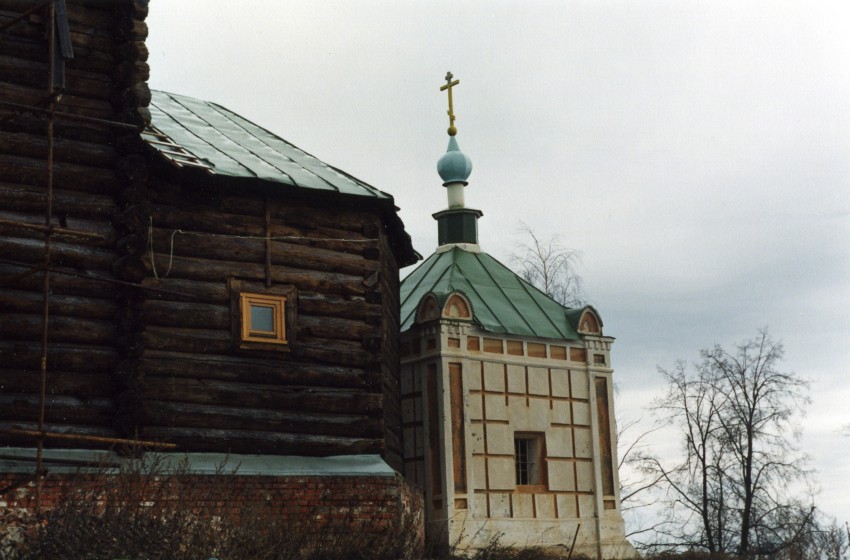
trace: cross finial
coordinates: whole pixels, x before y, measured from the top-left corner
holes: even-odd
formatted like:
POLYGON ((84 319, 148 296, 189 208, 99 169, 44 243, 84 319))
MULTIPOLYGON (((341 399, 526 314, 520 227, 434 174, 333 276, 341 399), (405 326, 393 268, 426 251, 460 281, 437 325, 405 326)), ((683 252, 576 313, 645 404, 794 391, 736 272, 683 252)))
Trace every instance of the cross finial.
POLYGON ((440 91, 448 90, 448 104, 449 106, 448 113, 450 124, 448 131, 449 136, 455 136, 457 133, 457 128, 454 126, 455 116, 453 112, 452 93, 452 87, 459 84, 459 80, 452 81, 453 76, 451 72, 447 72, 446 79, 446 84, 440 87, 440 91))

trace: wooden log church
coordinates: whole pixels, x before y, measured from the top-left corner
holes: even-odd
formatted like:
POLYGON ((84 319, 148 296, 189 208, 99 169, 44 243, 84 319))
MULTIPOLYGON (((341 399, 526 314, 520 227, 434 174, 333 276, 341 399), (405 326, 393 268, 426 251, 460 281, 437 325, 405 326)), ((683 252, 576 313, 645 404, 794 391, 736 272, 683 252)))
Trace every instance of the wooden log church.
MULTIPOLYGON (((213 103, 148 89, 146 1, 4 0, 0 5, 0 487, 6 494, 35 485, 41 503, 50 503, 49 484, 67 470, 131 448, 189 455, 200 473, 216 458, 242 453, 240 474, 319 476, 329 493, 345 500, 410 507, 416 496, 403 480, 398 341, 399 323, 399 269, 418 259, 389 195, 316 158, 270 132, 213 103), (364 495, 346 478, 353 474, 381 481, 384 502, 364 495)), ((15 492, 20 505, 33 496, 15 492)))

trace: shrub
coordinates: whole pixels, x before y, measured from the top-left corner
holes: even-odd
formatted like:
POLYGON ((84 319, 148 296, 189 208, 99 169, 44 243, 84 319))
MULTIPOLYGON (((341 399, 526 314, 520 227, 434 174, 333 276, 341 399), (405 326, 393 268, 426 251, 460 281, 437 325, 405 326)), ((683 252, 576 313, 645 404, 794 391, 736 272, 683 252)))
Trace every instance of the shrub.
POLYGON ((222 467, 213 475, 205 475, 201 484, 197 476, 189 476, 185 461, 173 468, 152 454, 145 459, 128 462, 117 471, 79 472, 67 486, 57 505, 37 519, 31 515, 15 522, 1 518, 0 535, 14 535, 14 539, 2 539, 13 544, 0 549, 0 560, 195 560, 213 557, 223 560, 382 560, 388 558, 413 558, 419 536, 413 516, 388 521, 379 533, 368 520, 358 520, 355 504, 345 512, 334 511, 334 524, 330 516, 308 511, 297 520, 284 517, 268 503, 259 503, 241 496, 235 470, 228 472, 222 467))

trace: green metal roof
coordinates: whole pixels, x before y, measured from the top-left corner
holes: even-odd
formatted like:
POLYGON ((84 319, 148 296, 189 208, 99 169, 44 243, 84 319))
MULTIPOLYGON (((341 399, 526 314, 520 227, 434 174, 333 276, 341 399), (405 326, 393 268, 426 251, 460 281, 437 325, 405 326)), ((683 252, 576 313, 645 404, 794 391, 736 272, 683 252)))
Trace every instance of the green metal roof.
POLYGON ((192 167, 208 167, 208 171, 214 175, 244 178, 253 178, 296 187, 392 201, 391 196, 321 161, 281 138, 217 104, 188 97, 152 90, 152 100, 149 107, 153 126, 166 135, 170 141, 160 142, 144 133, 145 140, 165 157, 178 165, 188 165, 192 167), (174 155, 175 151, 188 152, 188 156, 174 155))
POLYGON ((573 310, 566 308, 518 276, 507 267, 486 253, 476 253, 455 247, 443 252, 435 253, 404 279, 401 285, 401 331, 406 331, 413 325, 417 307, 423 296, 433 292, 441 303, 449 293, 460 292, 470 301, 474 320, 482 329, 492 332, 555 339, 574 340, 579 339, 576 324, 583 310, 573 310))

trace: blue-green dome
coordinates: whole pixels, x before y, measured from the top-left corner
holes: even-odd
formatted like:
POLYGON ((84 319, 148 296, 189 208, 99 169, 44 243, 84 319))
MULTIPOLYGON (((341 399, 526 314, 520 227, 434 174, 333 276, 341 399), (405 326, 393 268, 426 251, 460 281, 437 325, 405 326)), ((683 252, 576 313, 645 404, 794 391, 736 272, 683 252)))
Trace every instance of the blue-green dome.
POLYGON ((472 163, 469 157, 462 153, 454 136, 451 136, 449 142, 447 151, 439 160, 437 164, 438 173, 445 183, 462 182, 466 184, 468 178, 472 170, 472 163))

